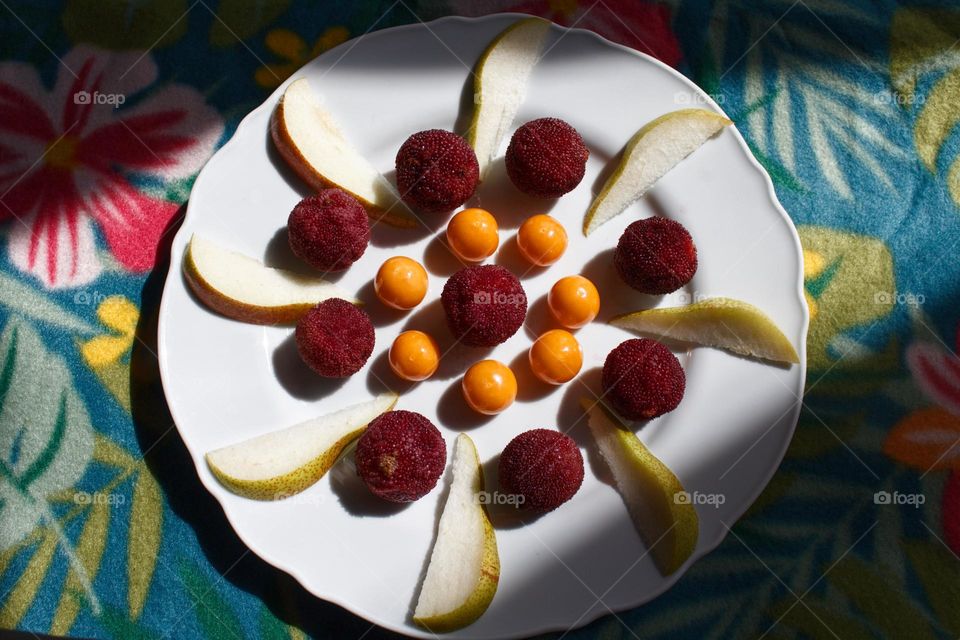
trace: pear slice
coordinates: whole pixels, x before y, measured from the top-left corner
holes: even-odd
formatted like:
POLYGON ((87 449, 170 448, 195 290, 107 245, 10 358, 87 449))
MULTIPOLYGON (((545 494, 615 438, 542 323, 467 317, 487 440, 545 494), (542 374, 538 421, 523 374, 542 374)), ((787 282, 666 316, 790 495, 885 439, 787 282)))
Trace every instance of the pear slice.
POLYGON ((720 348, 739 355, 785 363, 799 363, 799 356, 790 341, 764 312, 750 304, 736 299, 719 297, 708 299, 686 306, 650 309, 626 314, 614 318, 609 322, 616 326, 652 336, 720 348))
POLYGON ((666 173, 708 140, 733 122, 713 112, 702 109, 685 109, 667 113, 653 120, 640 129, 627 144, 619 165, 607 180, 586 214, 583 226, 583 235, 589 235, 601 225, 621 213, 630 205, 638 200, 666 173))
POLYGON ((465 434, 460 434, 455 441, 452 464, 453 478, 439 523, 437 537, 413 617, 416 624, 434 633, 449 632, 472 624, 486 611, 496 592, 500 573, 500 566, 495 532, 480 499, 484 486, 482 469, 476 448, 471 438, 465 434))
POLYGON ((318 190, 336 186, 350 193, 364 205, 370 217, 398 227, 414 227, 418 225, 417 218, 402 200, 394 186, 351 146, 346 139, 330 113, 322 106, 313 93, 306 79, 298 79, 287 87, 273 114, 271 122, 271 135, 280 154, 289 166, 311 187, 318 190))
POLYGON ((517 21, 502 32, 490 43, 476 64, 474 75, 474 113, 466 138, 476 154, 482 179, 498 150, 503 139, 511 128, 516 114, 525 97, 527 84, 531 71, 539 59, 542 46, 551 23, 539 18, 528 18, 517 21))
POLYGON ((588 414, 588 423, 602 457, 610 469, 633 522, 656 566, 665 577, 673 573, 693 554, 699 534, 699 518, 681 483, 674 473, 648 449, 633 432, 626 428, 617 416, 604 404, 582 397, 579 403, 588 414))
POLYGON ((258 500, 276 500, 299 493, 319 480, 330 468, 347 445, 360 436, 374 418, 392 409, 399 398, 395 393, 384 393, 371 400, 276 431, 271 432, 222 448, 208 452, 205 457, 209 468, 218 481, 233 493, 258 500))
POLYGON ((289 271, 267 267, 259 261, 239 253, 231 251, 195 234, 191 238, 184 255, 183 270, 186 281, 199 299, 208 307, 225 316, 245 322, 270 325, 296 323, 303 314, 319 302, 332 297, 342 298, 356 303, 356 299, 337 286, 320 278, 305 276, 289 271))

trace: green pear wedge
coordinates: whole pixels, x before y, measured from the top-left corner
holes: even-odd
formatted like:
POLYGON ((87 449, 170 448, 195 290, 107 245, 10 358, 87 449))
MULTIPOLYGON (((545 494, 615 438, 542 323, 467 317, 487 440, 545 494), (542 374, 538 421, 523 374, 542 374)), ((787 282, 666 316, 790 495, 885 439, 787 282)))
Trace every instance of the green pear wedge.
POLYGON ((224 316, 250 323, 271 325, 296 323, 303 314, 319 302, 334 297, 356 302, 354 298, 339 287, 319 277, 311 277, 285 270, 267 267, 258 260, 227 249, 194 233, 187 247, 183 262, 183 272, 187 282, 197 297, 208 307, 224 316))
POLYGON ((580 404, 588 414, 588 423, 602 457, 610 469, 633 522, 655 564, 665 577, 677 571, 695 550, 699 532, 698 516, 683 486, 675 474, 646 447, 634 433, 624 426, 618 417, 603 404, 587 398, 581 398, 580 404))
POLYGON ((439 523, 437 536, 413 617, 414 623, 431 632, 440 633, 452 631, 472 624, 486 611, 496 592, 499 580, 500 566, 495 532, 479 497, 484 488, 482 469, 477 451, 471 437, 460 433, 455 442, 452 462, 453 478, 439 523))
POLYGON ((735 354, 770 361, 786 363, 799 363, 799 355, 790 341, 767 315, 753 305, 736 299, 719 297, 708 299, 686 306, 650 309, 626 314, 614 318, 610 321, 612 325, 655 337, 671 339, 724 349, 735 354))
POLYGON ((319 480, 330 468, 347 445, 360 436, 372 419, 393 408, 398 398, 397 394, 387 393, 368 401, 287 428, 262 435, 207 453, 206 460, 209 468, 219 482, 233 493, 258 500, 273 500, 288 497, 304 490, 319 480))
POLYGON ((732 122, 719 114, 702 109, 684 109, 667 113, 646 124, 628 142, 619 165, 610 176, 586 213, 583 225, 584 236, 589 235, 601 225, 620 214, 629 206, 638 200, 666 173, 732 122))
POLYGON ((363 204, 371 218, 399 227, 418 227, 419 222, 415 215, 403 201, 394 186, 362 156, 345 137, 331 114, 314 95, 307 80, 303 78, 294 81, 287 87, 273 114, 271 121, 271 136, 279 153, 294 172, 315 190, 338 187, 354 196, 363 204))
POLYGON ((516 114, 525 97, 529 76, 539 57, 550 23, 540 18, 527 18, 514 23, 498 35, 489 45, 478 61, 474 73, 474 113, 466 138, 476 153, 482 179, 497 152, 502 141, 511 128, 516 114))

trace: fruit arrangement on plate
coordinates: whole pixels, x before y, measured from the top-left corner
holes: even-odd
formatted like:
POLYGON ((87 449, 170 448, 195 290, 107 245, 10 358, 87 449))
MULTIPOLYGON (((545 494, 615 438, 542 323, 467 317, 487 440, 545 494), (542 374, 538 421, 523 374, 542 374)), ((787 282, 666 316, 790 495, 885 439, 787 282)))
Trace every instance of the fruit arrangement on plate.
MULTIPOLYGON (((518 378, 509 365, 481 354, 513 337, 527 321, 528 299, 519 275, 499 264, 483 264, 501 248, 497 212, 465 206, 485 178, 523 102, 528 76, 540 57, 549 22, 534 18, 517 21, 491 41, 474 72, 475 109, 466 136, 435 128, 411 134, 397 151, 394 182, 380 173, 353 148, 304 78, 289 83, 271 119, 271 138, 282 160, 316 192, 302 199, 289 214, 286 231, 291 252, 316 275, 274 268, 194 234, 182 260, 185 279, 199 301, 223 316, 252 324, 293 325, 297 353, 315 376, 346 378, 364 369, 377 346, 376 328, 360 299, 326 278, 332 273, 347 270, 364 255, 376 223, 411 229, 458 209, 437 238, 463 266, 445 280, 439 300, 451 338, 479 354, 462 373, 462 402, 474 412, 491 416, 508 410, 518 395, 518 378)), ((527 358, 534 377, 549 385, 584 384, 582 407, 602 461, 607 465, 632 521, 661 574, 674 574, 696 549, 699 521, 694 505, 674 499, 684 488, 678 477, 635 435, 642 423, 675 410, 687 392, 685 371, 668 345, 699 345, 786 367, 800 360, 791 342, 759 308, 738 299, 708 298, 686 306, 648 308, 609 319, 610 325, 642 335, 625 339, 605 357, 599 389, 579 381, 585 349, 574 333, 598 318, 602 292, 583 274, 558 277, 546 297, 549 314, 560 328, 542 332, 530 344, 527 358)), ((433 633, 469 626, 485 612, 496 592, 500 571, 495 528, 480 497, 487 488, 477 447, 465 432, 456 437, 449 461, 444 435, 425 415, 403 407, 403 396, 385 392, 365 402, 206 453, 207 465, 221 484, 234 493, 256 500, 279 500, 309 488, 345 456, 352 455, 358 476, 373 496, 395 504, 417 501, 434 489, 449 467, 447 495, 413 617, 414 623, 433 633)), ((638 129, 581 220, 584 237, 640 199, 664 175, 732 122, 704 109, 685 109, 662 115, 638 129)), ((524 512, 542 514, 558 510, 577 494, 585 475, 584 459, 576 442, 560 430, 528 427, 499 452, 498 485, 524 512)), ((511 136, 503 159, 508 179, 522 194, 547 201, 565 196, 584 180, 590 151, 573 124, 549 115, 521 124, 511 136)), ((700 267, 694 236, 677 221, 657 216, 631 222, 618 241, 610 264, 626 285, 642 294, 664 295, 685 287, 700 267)), ((430 273, 418 260, 398 255, 383 261, 372 280, 376 302, 402 313, 425 303, 430 273)), ((423 327, 400 332, 386 352, 391 373, 409 385, 434 376, 444 357, 436 337, 423 327)), ((517 231, 516 250, 530 269, 549 269, 567 250, 569 233, 559 219, 533 210, 517 231)))

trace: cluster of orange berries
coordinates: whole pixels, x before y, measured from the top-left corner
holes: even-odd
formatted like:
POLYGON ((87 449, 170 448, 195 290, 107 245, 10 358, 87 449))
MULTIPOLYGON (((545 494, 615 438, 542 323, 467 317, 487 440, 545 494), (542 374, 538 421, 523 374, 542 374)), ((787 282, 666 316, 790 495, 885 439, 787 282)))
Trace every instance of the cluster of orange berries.
MULTIPOLYGON (((591 281, 580 275, 563 277, 552 286, 547 299, 549 309, 556 322, 566 328, 549 330, 538 337, 529 350, 528 357, 532 372, 543 382, 556 385, 568 382, 579 373, 583 362, 582 347, 568 329, 581 328, 596 318, 600 307, 599 293, 591 281)), ((517 394, 517 380, 509 366, 495 360, 481 360, 465 371, 462 381, 463 395, 469 406, 477 412, 490 415, 500 413, 512 404, 517 394)), ((469 208, 459 212, 447 223, 446 236, 450 248, 462 261, 479 262, 493 255, 499 245, 499 229, 495 217, 482 208, 469 208)), ((424 299, 428 286, 427 272, 420 263, 408 257, 396 256, 385 261, 378 270, 374 282, 376 295, 388 307, 404 310, 414 309, 424 299)), ((406 381, 422 381, 433 375, 439 366, 441 355, 437 342, 428 333, 410 329, 397 336, 389 350, 388 361, 395 374, 406 381)), ((567 248, 568 239, 565 229, 556 219, 543 213, 526 219, 517 231, 516 242, 520 253, 531 265, 545 267, 559 260, 567 248)))

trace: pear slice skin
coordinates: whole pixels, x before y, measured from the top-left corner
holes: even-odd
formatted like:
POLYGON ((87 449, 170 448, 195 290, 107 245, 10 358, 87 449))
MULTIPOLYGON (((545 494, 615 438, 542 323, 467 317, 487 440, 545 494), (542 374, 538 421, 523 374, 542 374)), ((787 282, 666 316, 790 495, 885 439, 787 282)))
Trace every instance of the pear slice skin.
POLYGON ((634 433, 628 429, 612 411, 600 402, 584 397, 580 401, 581 406, 588 414, 588 423, 602 457, 610 469, 633 522, 656 566, 664 576, 669 576, 682 566, 695 550, 699 534, 699 520, 695 509, 689 501, 678 500, 677 496, 685 491, 683 485, 672 471, 650 451, 634 433))
POLYGON ((416 624, 433 633, 450 632, 472 624, 486 611, 496 592, 499 580, 500 566, 495 532, 484 507, 478 499, 479 493, 484 490, 483 472, 475 445, 469 436, 460 433, 455 442, 452 464, 453 478, 438 528, 438 532, 413 618, 416 624))
POLYGON ((245 322, 264 325, 295 324, 304 313, 321 301, 335 297, 358 303, 356 299, 337 286, 321 278, 313 278, 289 271, 267 267, 257 260, 222 247, 194 233, 185 251, 182 268, 186 281, 196 296, 208 307, 226 317, 245 322))
POLYGON ((384 393, 371 400, 276 431, 271 432, 207 453, 205 459, 212 473, 222 485, 235 494, 258 500, 273 500, 285 498, 300 492, 317 482, 332 466, 346 446, 361 435, 371 420, 395 407, 398 397, 395 393, 384 393))
POLYGON ((403 201, 394 186, 354 149, 344 136, 330 113, 322 106, 313 93, 306 79, 300 78, 287 87, 274 112, 271 121, 271 136, 280 155, 299 177, 316 190, 337 187, 351 194, 363 204, 371 218, 402 228, 418 227, 419 223, 415 215, 403 201))
POLYGON ((610 320, 610 324, 644 334, 724 349, 738 355, 776 362, 796 364, 800 361, 799 355, 790 341, 765 313, 753 305, 733 298, 716 297, 704 300, 685 306, 650 309, 621 315, 610 320))
POLYGON ((587 237, 601 225, 620 214, 630 205, 638 200, 666 173, 732 122, 725 117, 704 109, 684 109, 667 113, 651 121, 641 128, 626 145, 620 163, 608 179, 586 213, 583 225, 583 233, 587 237))
POLYGON ((519 20, 508 27, 492 40, 476 64, 474 75, 474 97, 475 107, 466 138, 476 154, 482 179, 495 156, 503 139, 512 126, 516 114, 525 97, 529 75, 539 58, 542 45, 550 26, 548 21, 534 17, 519 20))

